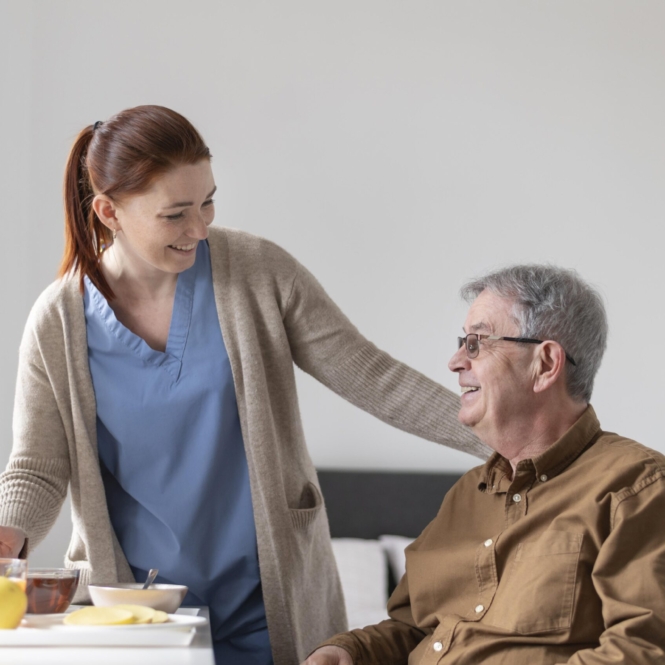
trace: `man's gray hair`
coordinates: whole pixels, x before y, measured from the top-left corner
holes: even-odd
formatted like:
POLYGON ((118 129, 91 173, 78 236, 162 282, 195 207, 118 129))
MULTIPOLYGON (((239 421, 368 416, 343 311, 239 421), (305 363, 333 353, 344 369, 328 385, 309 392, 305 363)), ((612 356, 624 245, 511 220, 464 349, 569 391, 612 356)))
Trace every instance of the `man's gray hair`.
POLYGON ((574 271, 549 265, 534 265, 512 266, 494 271, 482 277, 470 281, 461 288, 461 296, 470 304, 482 291, 487 290, 514 302, 514 316, 519 328, 519 336, 558 342, 575 361, 576 365, 566 362, 566 383, 569 394, 576 400, 590 401, 595 376, 599 368, 606 346, 608 327, 605 309, 601 296, 574 271))

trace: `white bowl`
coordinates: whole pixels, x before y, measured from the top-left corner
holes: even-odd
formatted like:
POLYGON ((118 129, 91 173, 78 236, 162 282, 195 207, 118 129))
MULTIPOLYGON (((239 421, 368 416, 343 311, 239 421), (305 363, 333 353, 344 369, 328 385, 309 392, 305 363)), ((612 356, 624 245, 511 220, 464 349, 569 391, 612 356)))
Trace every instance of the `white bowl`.
POLYGON ((142 589, 142 584, 136 583, 117 583, 106 585, 89 585, 89 590, 92 601, 95 606, 111 606, 119 604, 132 604, 146 606, 172 614, 179 608, 188 590, 188 586, 167 584, 153 584, 147 589, 142 589))

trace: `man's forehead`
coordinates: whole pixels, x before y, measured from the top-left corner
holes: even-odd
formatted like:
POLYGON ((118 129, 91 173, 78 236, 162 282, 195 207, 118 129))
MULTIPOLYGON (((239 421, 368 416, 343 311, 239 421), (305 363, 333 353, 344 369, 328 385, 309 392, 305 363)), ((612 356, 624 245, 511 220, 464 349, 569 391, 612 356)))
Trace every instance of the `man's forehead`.
POLYGON ((506 330, 501 334, 507 334, 507 325, 512 329, 515 325, 513 314, 513 303, 507 299, 487 291, 483 291, 474 301, 469 309, 464 328, 467 333, 495 333, 498 329, 506 330))

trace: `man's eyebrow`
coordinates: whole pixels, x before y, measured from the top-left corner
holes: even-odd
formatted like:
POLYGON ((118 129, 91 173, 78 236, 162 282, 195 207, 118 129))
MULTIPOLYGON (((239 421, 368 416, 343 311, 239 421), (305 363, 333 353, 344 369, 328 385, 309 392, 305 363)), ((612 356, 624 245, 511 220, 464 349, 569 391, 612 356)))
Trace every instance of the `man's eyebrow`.
MULTIPOLYGON (((187 207, 193 205, 193 201, 184 201, 180 202, 177 202, 165 207, 165 210, 178 207, 187 207)), ((216 185, 211 192, 206 196, 206 200, 213 196, 217 189, 216 185)))
POLYGON ((491 334, 492 330, 492 326, 482 321, 477 323, 470 326, 470 331, 473 332, 477 332, 482 330, 486 330, 490 332, 491 334))

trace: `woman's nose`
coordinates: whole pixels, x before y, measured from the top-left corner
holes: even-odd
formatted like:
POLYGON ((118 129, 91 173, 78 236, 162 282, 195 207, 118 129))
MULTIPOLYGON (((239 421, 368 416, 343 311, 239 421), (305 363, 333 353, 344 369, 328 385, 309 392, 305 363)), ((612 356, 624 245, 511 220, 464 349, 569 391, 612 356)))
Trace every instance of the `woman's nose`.
POLYGON ((205 217, 199 216, 193 223, 189 230, 188 235, 193 238, 200 240, 205 240, 208 236, 208 223, 205 217))

